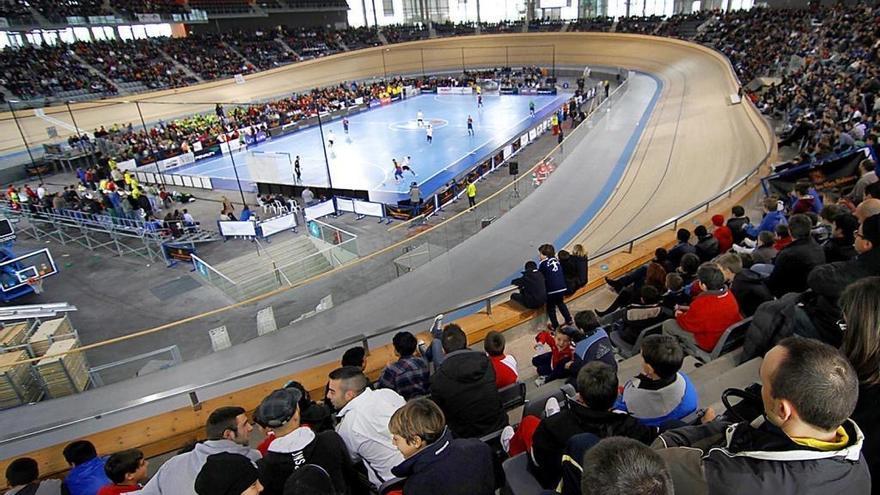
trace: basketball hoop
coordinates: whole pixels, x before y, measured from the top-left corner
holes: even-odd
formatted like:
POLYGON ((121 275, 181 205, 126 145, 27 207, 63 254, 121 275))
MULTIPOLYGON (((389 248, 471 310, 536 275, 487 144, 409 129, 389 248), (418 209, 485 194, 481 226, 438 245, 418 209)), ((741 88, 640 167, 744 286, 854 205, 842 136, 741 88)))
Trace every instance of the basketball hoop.
POLYGON ((40 277, 29 277, 26 282, 32 289, 35 294, 41 294, 43 291, 43 279, 40 277))

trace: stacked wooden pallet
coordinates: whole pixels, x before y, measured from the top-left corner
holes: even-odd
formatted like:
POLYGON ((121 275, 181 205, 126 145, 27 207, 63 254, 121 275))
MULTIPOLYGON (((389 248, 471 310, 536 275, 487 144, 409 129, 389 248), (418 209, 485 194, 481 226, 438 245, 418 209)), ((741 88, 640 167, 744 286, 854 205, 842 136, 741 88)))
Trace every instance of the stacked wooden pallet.
POLYGON ((40 360, 35 366, 36 370, 44 384, 49 397, 56 398, 81 392, 86 389, 89 381, 87 364, 84 353, 80 352, 69 353, 62 356, 52 356, 58 354, 73 350, 80 346, 75 339, 68 339, 54 342, 46 353, 47 357, 40 360))
POLYGON ((7 408, 39 400, 40 394, 40 389, 31 372, 31 363, 15 363, 29 358, 27 352, 22 350, 0 354, 0 409, 7 408))
POLYGON ((20 322, 18 323, 10 324, 1 329, 0 330, 0 350, 22 344, 25 340, 27 332, 30 326, 28 322, 20 322))
POLYGON ((59 338, 68 339, 74 338, 72 326, 68 317, 64 317, 51 320, 43 321, 29 339, 35 357, 37 357, 45 355, 53 342, 59 338))

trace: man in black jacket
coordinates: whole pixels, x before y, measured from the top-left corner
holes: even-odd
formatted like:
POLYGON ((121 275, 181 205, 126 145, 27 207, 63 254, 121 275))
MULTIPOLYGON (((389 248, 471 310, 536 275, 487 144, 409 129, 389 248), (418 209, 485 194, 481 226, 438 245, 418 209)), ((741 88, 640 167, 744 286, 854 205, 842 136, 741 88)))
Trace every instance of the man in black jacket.
POLYGON ((762 388, 761 397, 765 419, 759 427, 747 422, 733 423, 720 419, 698 426, 684 427, 663 433, 653 444, 668 465, 676 493, 709 493, 716 495, 760 493, 775 494, 870 494, 871 481, 866 461, 861 453, 864 436, 858 426, 850 419, 858 398, 858 378, 846 357, 837 349, 812 339, 788 338, 769 351, 762 362, 760 373, 762 388))
POLYGON ((562 474, 562 456, 568 442, 573 436, 583 433, 592 433, 601 439, 612 436, 623 436, 635 439, 647 444, 653 441, 657 436, 658 432, 656 428, 644 426, 628 414, 611 411, 618 395, 618 379, 615 370, 604 362, 594 361, 585 365, 578 374, 576 388, 578 395, 577 401, 570 401, 568 408, 541 421, 534 433, 531 454, 529 458, 529 469, 544 488, 554 488, 558 484, 562 474))
POLYGON ((794 241, 779 252, 774 263, 774 268, 767 282, 767 286, 777 298, 789 292, 804 292, 807 288, 807 277, 813 268, 825 263, 825 254, 822 248, 812 238, 811 234, 812 224, 808 216, 801 214, 795 214, 789 220, 789 230, 794 241))
POLYGON ((743 258, 752 256, 748 254, 738 254, 730 252, 719 257, 716 261, 725 277, 725 281, 730 284, 730 289, 736 300, 741 313, 745 317, 751 317, 762 303, 773 299, 772 295, 765 285, 761 275, 744 266, 743 258))
POLYGON ((522 277, 514 279, 511 283, 519 288, 519 292, 515 293, 511 295, 511 300, 529 309, 537 309, 543 307, 546 302, 547 297, 544 277, 538 269, 537 264, 533 261, 527 261, 522 272, 522 277))
POLYGON ((837 301, 846 286, 862 278, 880 275, 880 214, 866 218, 856 232, 854 246, 859 255, 853 260, 830 263, 817 267, 810 272, 808 279, 808 286, 812 291, 810 304, 804 306, 817 331, 817 335, 810 335, 834 346, 840 346, 841 336, 837 323, 842 317, 837 301))
POLYGON ((495 384, 495 374, 493 366, 485 353, 467 348, 467 337, 457 324, 449 324, 444 328, 441 340, 446 356, 442 364, 431 378, 431 398, 443 411, 449 428, 456 438, 480 437, 499 430, 508 424, 508 416, 502 407, 502 403, 495 384))
POLYGON ((719 241, 711 234, 710 234, 705 226, 699 225, 693 230, 697 238, 697 243, 695 246, 696 253, 700 258, 701 262, 706 262, 710 261, 720 253, 719 241))
POLYGON ((262 401, 255 412, 254 418, 257 423, 274 431, 276 438, 270 445, 266 456, 258 462, 261 481, 265 488, 264 495, 282 495, 286 479, 297 469, 307 464, 317 465, 324 469, 333 481, 336 493, 341 495, 358 492, 352 488, 357 485, 357 476, 344 441, 336 432, 331 430, 318 433, 300 424, 300 413, 298 405, 302 393, 296 388, 286 388, 274 391, 262 401))
POLYGON ((750 219, 745 214, 745 209, 739 205, 735 205, 731 211, 733 216, 727 220, 726 225, 730 228, 733 235, 734 244, 741 244, 746 237, 745 226, 750 223, 750 219))
POLYGON ((692 234, 686 229, 682 228, 677 230, 677 239, 678 243, 668 252, 668 260, 671 265, 675 267, 679 267, 682 257, 686 254, 691 253, 696 254, 696 248, 688 242, 692 234))

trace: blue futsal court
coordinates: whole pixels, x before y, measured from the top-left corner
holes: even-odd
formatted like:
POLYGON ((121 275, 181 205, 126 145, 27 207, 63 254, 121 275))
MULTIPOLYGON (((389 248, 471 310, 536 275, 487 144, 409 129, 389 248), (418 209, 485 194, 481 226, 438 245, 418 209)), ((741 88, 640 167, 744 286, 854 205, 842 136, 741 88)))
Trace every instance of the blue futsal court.
MULTIPOLYGON (((369 190, 372 200, 391 202, 404 198, 412 181, 417 181, 424 194, 430 194, 455 177, 471 169, 508 141, 533 127, 568 99, 568 95, 483 95, 483 108, 478 108, 476 95, 441 95, 425 94, 350 116, 350 131, 348 135, 343 132, 342 119, 337 119, 323 125, 325 141, 332 132, 335 137, 333 147, 327 149, 333 189, 369 190), (408 154, 412 159, 411 166, 417 176, 407 173, 399 183, 394 180, 393 157, 401 163, 408 154), (417 126, 416 117, 420 110, 433 126, 433 143, 427 143, 425 128, 417 126), (467 115, 473 116, 475 136, 467 136, 467 115), (529 116, 529 101, 535 102, 536 117, 529 116)), ((328 182, 319 128, 315 126, 235 153, 235 165, 241 180, 247 183, 264 183, 328 187, 328 182), (295 183, 292 166, 287 164, 286 157, 273 163, 262 158, 258 163, 250 154, 254 152, 285 152, 300 156, 302 184, 295 183)), ((235 180, 232 161, 228 155, 177 168, 174 173, 205 176, 216 179, 235 180)))

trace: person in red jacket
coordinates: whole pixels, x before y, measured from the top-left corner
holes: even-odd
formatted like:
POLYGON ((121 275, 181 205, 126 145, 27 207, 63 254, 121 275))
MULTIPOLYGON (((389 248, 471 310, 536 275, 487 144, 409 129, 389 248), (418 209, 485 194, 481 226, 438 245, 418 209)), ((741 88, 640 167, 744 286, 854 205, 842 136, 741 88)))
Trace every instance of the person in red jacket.
POLYGON ((486 336, 484 340, 484 349, 487 354, 494 369, 496 386, 499 390, 516 382, 518 378, 517 363, 514 357, 504 353, 506 343, 504 337, 500 332, 494 331, 490 331, 486 336))
POLYGON ((662 333, 676 337, 687 351, 692 354, 698 349, 709 352, 714 348, 724 331, 731 325, 742 319, 736 299, 726 288, 723 273, 716 263, 704 263, 699 268, 697 274, 701 291, 692 301, 689 307, 676 307, 675 319, 665 321, 662 333))
POLYGON ((114 495, 136 491, 141 489, 140 483, 147 479, 147 475, 148 461, 145 460, 143 452, 137 449, 130 449, 112 454, 108 459, 104 467, 105 472, 113 484, 103 486, 97 493, 97 495, 114 495))
POLYGON ((552 332, 545 330, 536 335, 535 339, 538 344, 535 349, 542 353, 533 357, 532 362, 539 375, 535 382, 538 387, 542 386, 545 382, 567 377, 568 373, 567 363, 571 362, 573 355, 573 349, 571 339, 567 333, 563 330, 568 327, 563 327, 562 329, 552 332))
POLYGON ((714 215, 711 220, 715 228, 712 235, 718 240, 719 246, 719 252, 722 254, 726 253, 732 246, 734 242, 732 230, 728 226, 724 224, 724 217, 721 215, 714 215))

